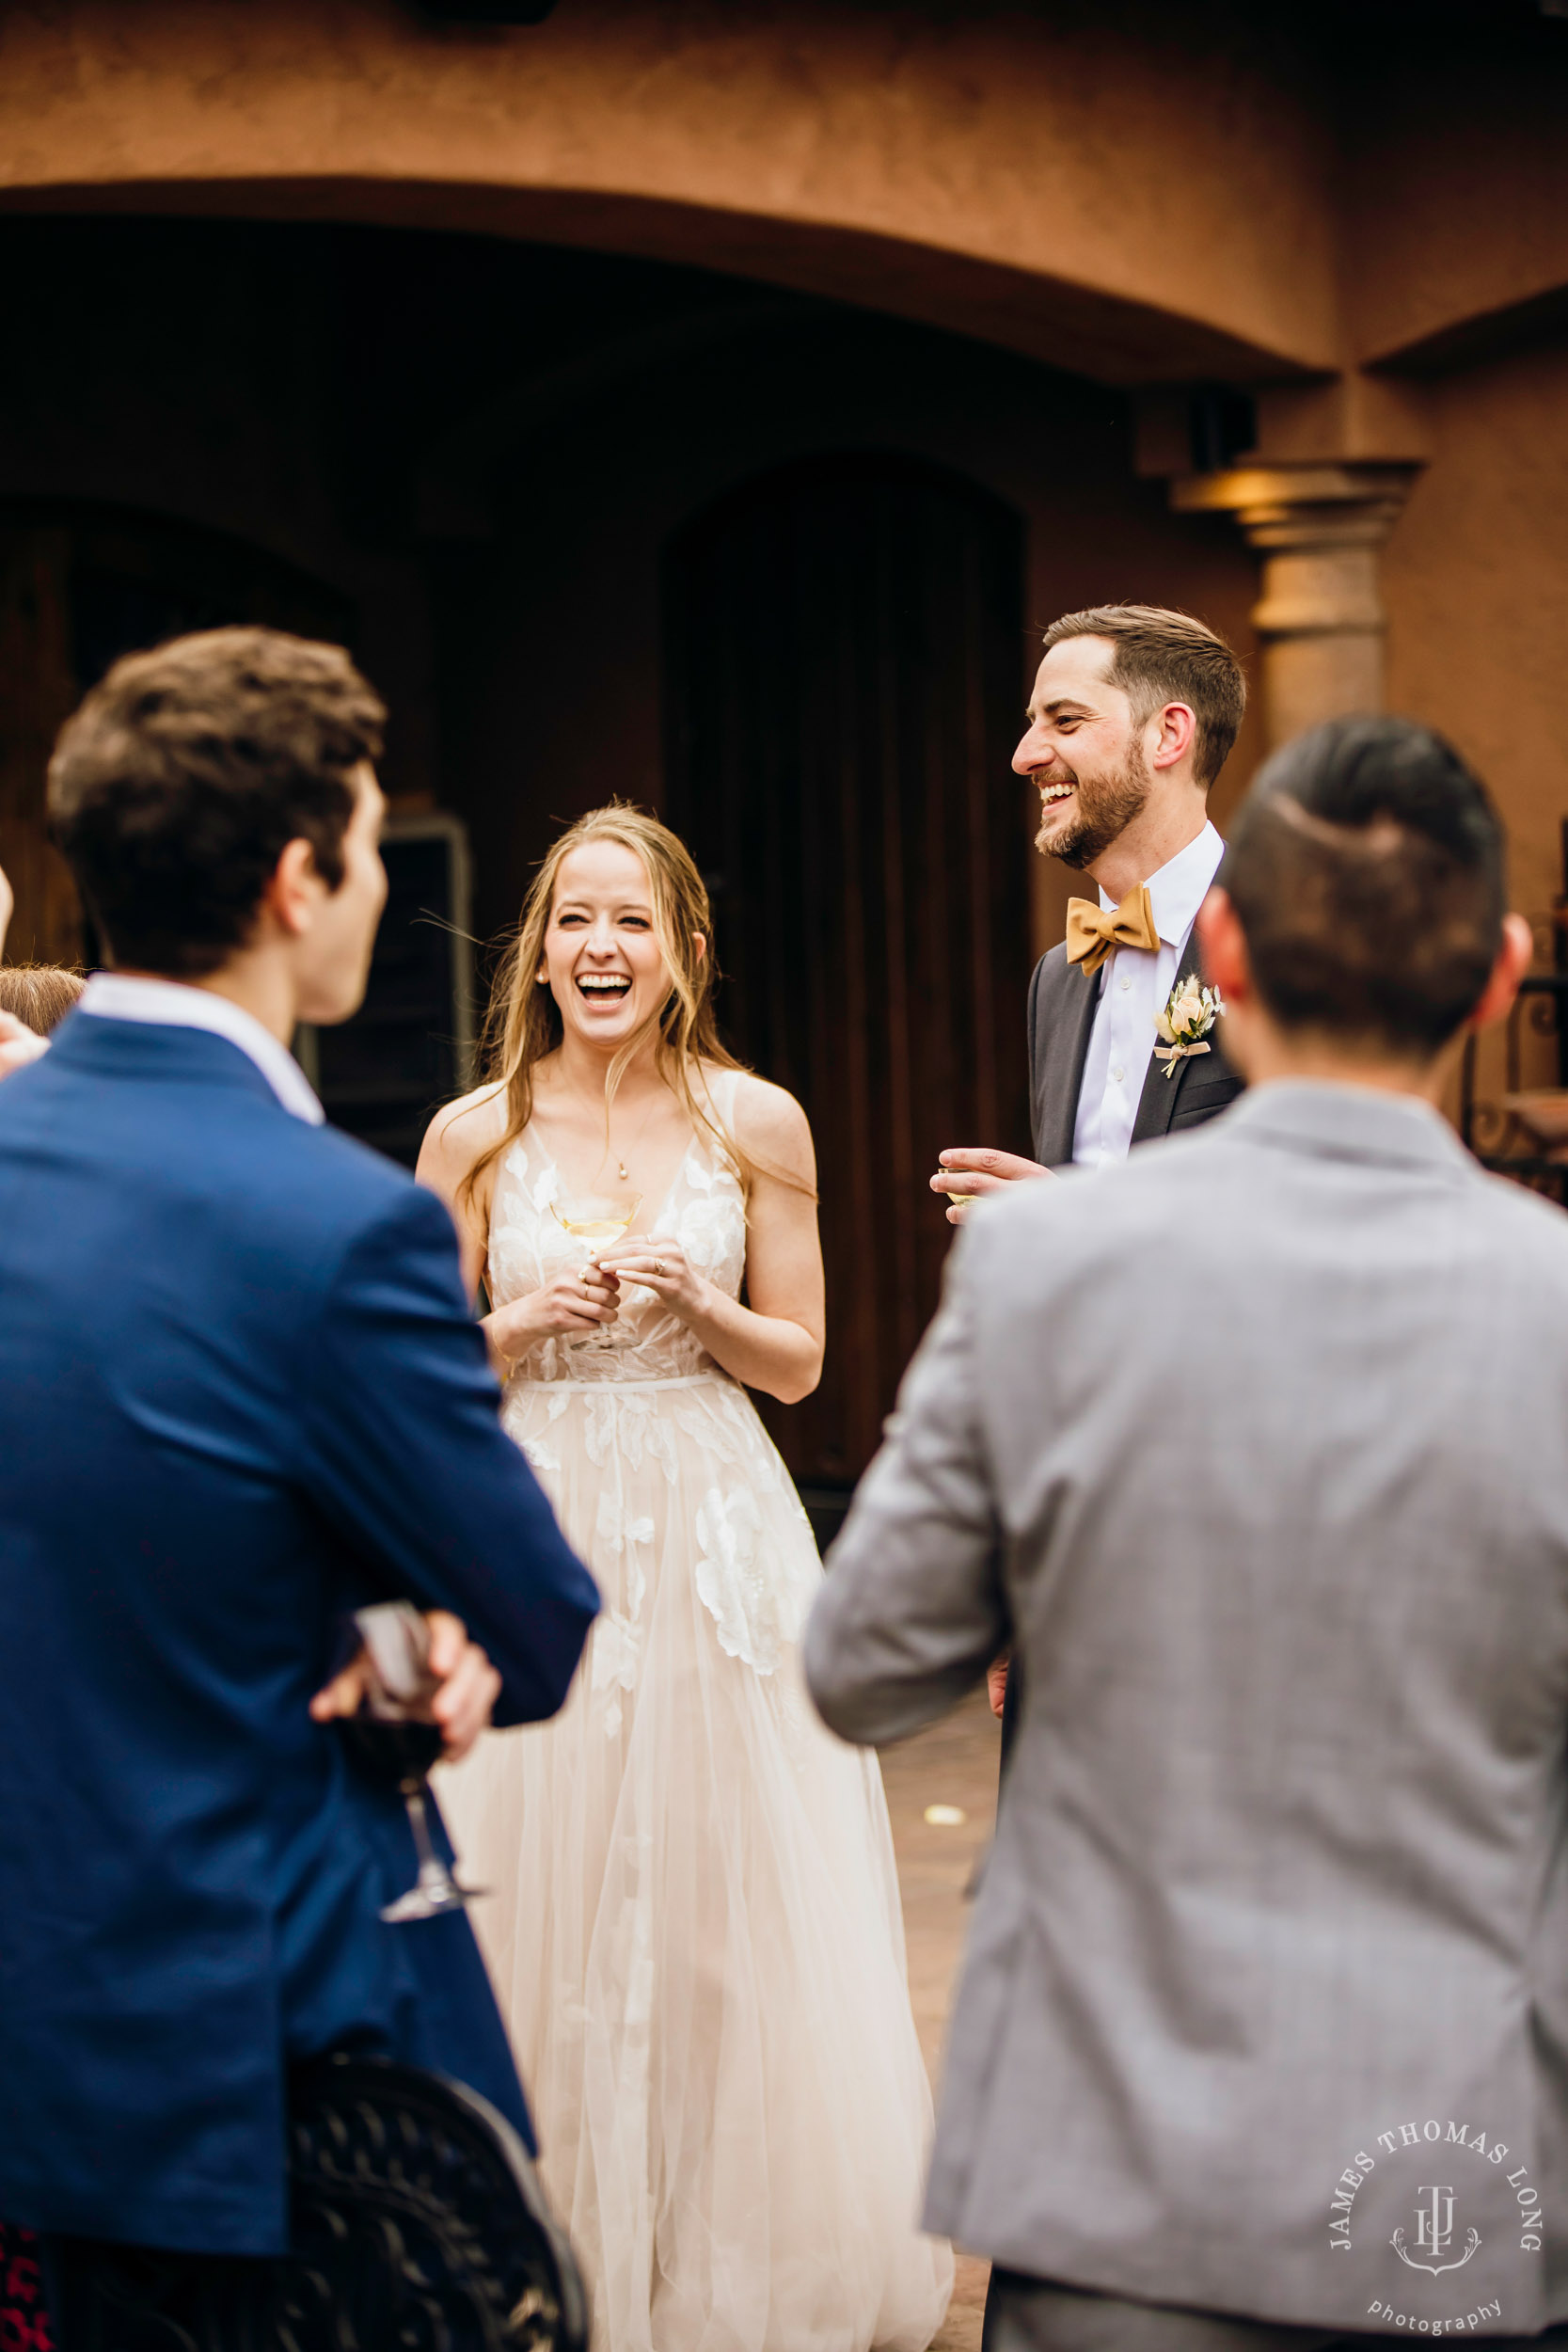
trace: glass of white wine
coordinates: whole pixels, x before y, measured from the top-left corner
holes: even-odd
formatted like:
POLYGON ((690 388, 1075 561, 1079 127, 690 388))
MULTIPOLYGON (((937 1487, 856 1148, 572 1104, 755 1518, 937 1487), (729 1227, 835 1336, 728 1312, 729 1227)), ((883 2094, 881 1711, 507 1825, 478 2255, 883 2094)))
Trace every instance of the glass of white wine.
POLYGON ((552 1213, 559 1224, 575 1237, 587 1243, 602 1245, 613 1241, 625 1233, 634 1220, 641 1202, 641 1196, 638 1194, 626 1199, 612 1200, 608 1197, 587 1197, 565 1209, 558 1202, 551 1203, 552 1213))
MULTIPOLYGON (((565 1232, 587 1246, 591 1260, 597 1250, 624 1235, 635 1218, 641 1202, 641 1194, 616 1199, 604 1196, 585 1196, 565 1206, 558 1201, 551 1202, 551 1214, 565 1232)), ((573 1344, 600 1349, 614 1344, 613 1331, 600 1325, 573 1344)))
MULTIPOLYGON (((968 1205, 982 1196, 977 1194, 949 1191, 944 1197, 944 1206, 968 1205)), ((937 1169, 939 1175, 946 1177, 958 1172, 948 1168, 939 1160, 937 1169)))

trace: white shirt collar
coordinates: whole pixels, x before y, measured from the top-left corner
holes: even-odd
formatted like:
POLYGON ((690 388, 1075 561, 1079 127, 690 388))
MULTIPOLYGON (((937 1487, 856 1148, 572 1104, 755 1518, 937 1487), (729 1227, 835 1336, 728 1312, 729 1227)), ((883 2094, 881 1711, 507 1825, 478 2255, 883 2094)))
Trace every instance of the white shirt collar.
MULTIPOLYGON (((1183 945, 1218 868, 1225 846, 1212 822, 1207 822, 1198 835, 1147 881, 1151 910, 1161 940, 1179 949, 1183 945)), ((1101 890, 1101 907, 1113 912, 1117 902, 1101 890)))
POLYGON ((196 986, 162 979, 98 972, 88 981, 77 1008, 82 1014, 128 1022, 201 1029, 223 1037, 245 1054, 265 1077, 283 1108, 310 1124, 323 1124, 325 1113, 294 1057, 253 1015, 225 997, 196 986))

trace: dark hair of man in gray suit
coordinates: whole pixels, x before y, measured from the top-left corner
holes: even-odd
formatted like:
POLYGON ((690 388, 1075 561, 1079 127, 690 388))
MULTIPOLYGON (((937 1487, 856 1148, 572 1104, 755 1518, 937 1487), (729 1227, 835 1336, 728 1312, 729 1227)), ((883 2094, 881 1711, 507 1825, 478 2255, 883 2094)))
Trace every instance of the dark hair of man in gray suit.
POLYGON ((1557 1207, 1480 1170, 1439 1111, 1466 1034, 1506 1013, 1531 955, 1528 925, 1505 911, 1501 830, 1482 787, 1440 738, 1398 718, 1339 721, 1291 742, 1266 766, 1232 830, 1224 878, 1197 917, 1206 970, 1224 992, 1227 1051, 1248 1089, 1225 1117, 1090 1179, 1011 1185, 972 1216, 950 1259, 943 1299, 837 1544, 803 1646, 813 1697, 843 1738, 898 1739, 948 1709, 1009 1640, 1023 1664, 1022 1718, 977 1902, 946 2056, 926 2224, 993 2260, 986 2352, 1311 2352, 1396 2333, 1568 2343, 1568 1221, 1557 1207))

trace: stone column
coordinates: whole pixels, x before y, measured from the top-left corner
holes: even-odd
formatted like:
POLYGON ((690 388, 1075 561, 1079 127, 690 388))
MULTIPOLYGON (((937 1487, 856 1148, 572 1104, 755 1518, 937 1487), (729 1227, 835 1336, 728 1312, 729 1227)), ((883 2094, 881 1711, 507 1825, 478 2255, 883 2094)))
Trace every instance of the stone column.
POLYGON ((1383 707, 1386 616, 1379 585, 1379 556, 1420 467, 1411 462, 1263 465, 1177 480, 1171 485, 1172 505, 1180 512, 1230 512, 1261 559, 1261 596, 1252 615, 1262 647, 1263 716, 1269 749, 1327 718, 1383 707))

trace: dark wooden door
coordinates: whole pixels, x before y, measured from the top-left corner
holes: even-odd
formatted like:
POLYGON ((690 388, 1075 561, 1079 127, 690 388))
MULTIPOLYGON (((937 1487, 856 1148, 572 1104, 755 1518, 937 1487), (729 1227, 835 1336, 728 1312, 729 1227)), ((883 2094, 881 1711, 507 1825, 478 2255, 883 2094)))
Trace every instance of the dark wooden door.
POLYGON ((877 456, 847 456, 781 470, 752 484, 698 519, 672 548, 667 580, 670 818, 691 846, 714 895, 722 1025, 739 1057, 801 1099, 816 1136, 830 1335, 824 1380, 813 1400, 768 1418, 801 1486, 847 1485, 873 1454, 898 1379, 934 1308, 951 1232, 926 1183, 942 1145, 973 1140, 1029 1148, 1023 1008, 1029 967, 1027 833, 1022 790, 1008 771, 1024 697, 1020 526, 1012 511, 958 476, 877 456))

